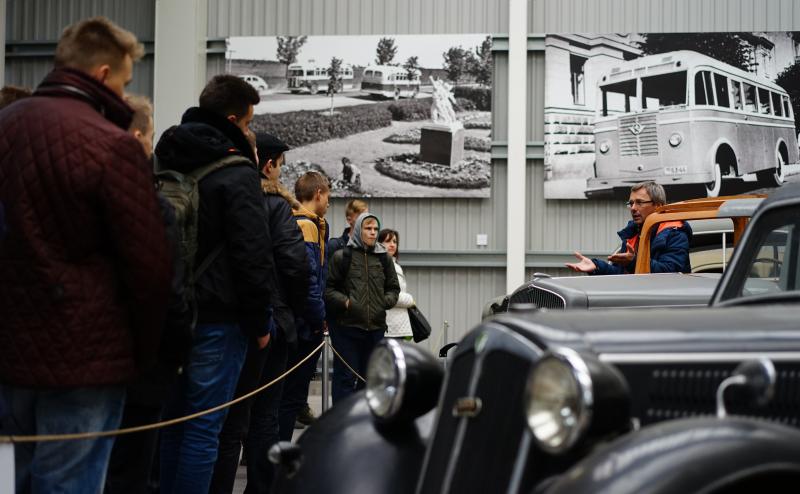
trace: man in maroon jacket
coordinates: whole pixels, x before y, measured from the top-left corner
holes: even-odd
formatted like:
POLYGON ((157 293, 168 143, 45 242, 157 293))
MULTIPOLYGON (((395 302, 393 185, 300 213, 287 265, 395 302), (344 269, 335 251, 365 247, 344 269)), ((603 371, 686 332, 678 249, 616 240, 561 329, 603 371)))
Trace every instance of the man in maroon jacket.
MULTIPOLYGON (((140 144, 127 131, 133 113, 122 99, 124 88, 131 78, 133 64, 144 52, 134 35, 104 18, 92 18, 67 27, 57 45, 54 70, 47 75, 31 97, 17 102, 0 113, 0 199, 6 210, 7 235, 0 246, 0 387, 8 414, 3 421, 3 434, 53 434, 114 429, 119 423, 125 398, 124 383, 155 361, 171 279, 171 261, 150 170, 140 144)), ((101 492, 113 439, 16 444, 16 490, 39 492, 101 492)))

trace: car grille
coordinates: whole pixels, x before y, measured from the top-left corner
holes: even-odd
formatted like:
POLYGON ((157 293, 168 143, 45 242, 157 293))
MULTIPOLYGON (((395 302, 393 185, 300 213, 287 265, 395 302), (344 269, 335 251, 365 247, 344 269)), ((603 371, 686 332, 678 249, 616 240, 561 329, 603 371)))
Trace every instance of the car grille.
POLYGON ((657 126, 655 114, 644 114, 622 117, 619 118, 619 130, 620 156, 653 156, 659 154, 658 143, 657 126))
POLYGON ((518 290, 509 297, 509 306, 513 304, 534 304, 537 308, 558 309, 565 309, 565 300, 557 294, 540 288, 535 286, 529 285, 518 290))
MULTIPOLYGON (((633 413, 640 421, 641 425, 667 420, 687 417, 711 415, 716 414, 716 391, 720 383, 731 374, 737 364, 680 364, 658 365, 617 365, 629 383, 633 399, 633 413)), ((777 363, 776 367, 777 375, 775 395, 769 404, 762 408, 751 405, 749 400, 742 394, 741 388, 733 387, 726 391, 726 403, 729 414, 758 417, 792 426, 800 426, 800 363, 777 363)))

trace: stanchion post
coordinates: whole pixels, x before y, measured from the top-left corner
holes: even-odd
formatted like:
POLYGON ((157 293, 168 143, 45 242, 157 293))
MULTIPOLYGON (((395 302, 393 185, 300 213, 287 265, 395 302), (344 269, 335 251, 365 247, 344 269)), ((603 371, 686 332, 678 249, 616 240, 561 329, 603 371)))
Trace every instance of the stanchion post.
POLYGON ((321 394, 321 409, 323 413, 326 412, 329 407, 330 381, 329 379, 330 365, 330 351, 329 347, 330 343, 330 337, 327 329, 324 333, 324 337, 325 345, 322 350, 322 370, 321 383, 322 387, 321 394))

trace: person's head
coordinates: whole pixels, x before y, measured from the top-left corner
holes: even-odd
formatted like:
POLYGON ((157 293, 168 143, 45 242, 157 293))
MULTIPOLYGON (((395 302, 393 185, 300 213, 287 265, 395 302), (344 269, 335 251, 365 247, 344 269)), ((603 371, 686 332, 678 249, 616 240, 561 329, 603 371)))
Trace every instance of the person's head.
POLYGON ((631 187, 628 205, 633 220, 638 226, 642 225, 647 217, 658 207, 666 204, 666 194, 663 186, 652 181, 648 181, 639 183, 631 187))
POLYGON ((289 150, 289 146, 273 135, 259 132, 256 136, 256 143, 259 159, 259 167, 270 180, 277 181, 280 176, 282 166, 285 160, 285 152, 289 150))
POLYGON ((358 199, 353 199, 348 202, 346 206, 345 211, 346 220, 351 229, 353 228, 354 222, 359 215, 364 212, 368 212, 368 205, 365 201, 358 199))
POLYGON ((120 97, 124 95, 124 88, 132 80, 133 62, 138 61, 144 54, 144 47, 131 32, 121 28, 105 17, 93 17, 70 25, 63 32, 57 44, 54 62, 56 68, 68 67, 82 71, 106 86, 120 97))
POLYGON ((381 230, 378 235, 378 241, 383 244, 389 254, 399 260, 399 233, 395 230, 386 228, 381 230))
POLYGON ((17 100, 25 98, 31 95, 32 93, 29 89, 10 85, 0 88, 0 109, 4 108, 17 100))
POLYGON ((146 156, 150 158, 153 153, 154 124, 153 119, 153 107, 150 101, 147 97, 136 95, 126 95, 125 100, 134 112, 132 121, 129 127, 129 132, 139 141, 142 146, 146 156))
POLYGON ((328 180, 325 176, 318 172, 314 171, 309 171, 302 175, 295 184, 295 196, 297 201, 301 203, 303 207, 314 213, 321 218, 325 216, 329 205, 330 187, 328 180))
POLYGON ((260 97, 255 88, 241 78, 233 75, 217 75, 208 82, 201 93, 199 100, 199 107, 226 119, 241 129, 246 136, 249 130, 249 125, 253 118, 253 107, 260 102, 260 97))
POLYGON ((371 248, 375 246, 378 236, 379 224, 377 219, 372 216, 368 216, 361 222, 361 240, 364 246, 371 248))

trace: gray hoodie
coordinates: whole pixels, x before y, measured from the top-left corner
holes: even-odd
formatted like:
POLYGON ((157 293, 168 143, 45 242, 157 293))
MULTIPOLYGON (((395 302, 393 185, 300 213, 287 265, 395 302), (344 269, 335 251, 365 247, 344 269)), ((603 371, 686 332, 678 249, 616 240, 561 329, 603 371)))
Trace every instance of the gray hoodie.
POLYGON ((347 244, 349 246, 357 250, 373 252, 377 254, 381 254, 387 252, 384 246, 380 242, 376 242, 372 249, 368 249, 363 242, 361 237, 362 231, 362 226, 364 221, 369 218, 374 218, 377 222, 379 231, 381 228, 381 223, 379 218, 374 214, 367 212, 365 212, 360 214, 354 223, 354 230, 347 244))

